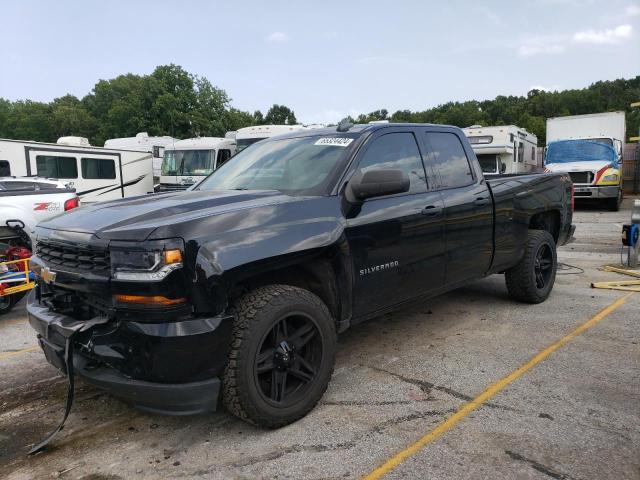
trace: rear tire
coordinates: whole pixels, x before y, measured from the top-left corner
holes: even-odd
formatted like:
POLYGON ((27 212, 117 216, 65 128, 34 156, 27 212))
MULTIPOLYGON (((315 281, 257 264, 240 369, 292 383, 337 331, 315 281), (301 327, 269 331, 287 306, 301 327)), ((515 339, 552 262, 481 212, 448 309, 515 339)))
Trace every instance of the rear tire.
POLYGON ((524 255, 518 264, 505 272, 507 289, 511 297, 521 302, 536 304, 545 301, 550 294, 554 284, 557 268, 557 257, 555 241, 549 232, 542 230, 529 230, 524 255))
POLYGON ((241 419, 258 426, 278 428, 296 421, 313 409, 326 390, 334 368, 336 347, 335 324, 325 304, 315 295, 303 289, 285 285, 272 285, 258 288, 244 295, 233 304, 232 312, 235 316, 229 360, 223 379, 223 403, 230 412, 241 419))

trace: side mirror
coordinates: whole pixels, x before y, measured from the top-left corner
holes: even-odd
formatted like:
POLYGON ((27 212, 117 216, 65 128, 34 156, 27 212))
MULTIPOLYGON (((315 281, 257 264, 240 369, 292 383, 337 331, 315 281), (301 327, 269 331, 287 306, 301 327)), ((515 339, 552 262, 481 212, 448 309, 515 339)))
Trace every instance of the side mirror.
POLYGON ((356 199, 360 200, 394 194, 408 192, 410 188, 410 181, 405 171, 394 169, 372 170, 368 171, 362 175, 357 175, 351 182, 350 187, 356 199))
POLYGON ((500 165, 501 165, 500 168, 500 173, 503 174, 506 172, 506 164, 501 162, 500 165))

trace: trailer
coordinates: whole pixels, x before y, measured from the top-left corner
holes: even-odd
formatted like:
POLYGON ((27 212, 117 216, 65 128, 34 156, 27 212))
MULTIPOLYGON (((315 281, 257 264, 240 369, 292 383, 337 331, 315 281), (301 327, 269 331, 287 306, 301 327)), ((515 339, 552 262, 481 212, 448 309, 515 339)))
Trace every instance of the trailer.
POLYGON ((537 137, 523 128, 512 125, 483 127, 478 124, 462 129, 476 154, 484 175, 487 176, 503 174, 511 174, 531 172, 536 170, 538 166, 537 161, 537 137))
POLYGON ((0 173, 4 176, 29 177, 35 176, 63 181, 68 187, 75 189, 82 203, 90 203, 153 193, 154 189, 153 178, 152 153, 90 146, 88 141, 80 137, 61 137, 57 143, 50 143, 5 139, 0 139, 0 173))
POLYGON ((308 128, 301 125, 260 125, 241 128, 236 131, 235 139, 237 146, 237 151, 239 152, 250 145, 264 139, 279 135, 291 133, 300 130, 304 130, 308 128))
POLYGON ((104 148, 117 149, 124 149, 151 153, 153 158, 153 172, 155 180, 160 178, 161 166, 164 154, 165 147, 174 143, 179 140, 170 136, 149 136, 147 132, 140 132, 134 137, 126 137, 107 139, 104 144, 104 148))

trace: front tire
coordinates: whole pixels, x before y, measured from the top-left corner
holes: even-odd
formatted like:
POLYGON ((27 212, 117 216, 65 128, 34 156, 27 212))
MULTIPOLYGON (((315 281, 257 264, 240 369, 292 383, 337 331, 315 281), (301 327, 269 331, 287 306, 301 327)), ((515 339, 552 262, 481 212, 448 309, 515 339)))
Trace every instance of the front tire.
POLYGON ((296 421, 313 409, 324 393, 332 374, 335 361, 336 343, 335 324, 325 304, 315 295, 303 289, 285 285, 271 285, 258 288, 244 295, 234 303, 232 310, 235 317, 229 360, 223 379, 223 403, 232 414, 255 425, 272 428, 278 428, 296 421))
POLYGON ((605 201, 608 209, 613 212, 615 212, 619 211, 622 201, 622 190, 621 190, 618 196, 614 198, 610 198, 605 201))
POLYGON ((506 285, 510 296, 516 300, 527 303, 536 304, 545 301, 550 294, 554 284, 557 268, 557 255, 555 241, 549 232, 542 230, 529 230, 524 255, 518 264, 505 272, 506 285))

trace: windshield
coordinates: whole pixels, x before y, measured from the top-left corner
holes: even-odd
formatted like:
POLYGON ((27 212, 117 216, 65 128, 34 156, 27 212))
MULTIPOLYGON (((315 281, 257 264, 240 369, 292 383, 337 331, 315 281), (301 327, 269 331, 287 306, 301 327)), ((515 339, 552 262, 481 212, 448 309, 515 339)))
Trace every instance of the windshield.
POLYGON ((205 176, 209 174, 213 171, 215 155, 215 150, 165 150, 162 165, 161 174, 165 176, 181 175, 190 176, 205 176))
POLYGON ((339 138, 318 136, 267 141, 256 145, 239 153, 199 185, 197 190, 278 190, 287 194, 308 195, 317 195, 326 193, 331 183, 333 176, 341 167, 348 157, 354 138, 343 134, 339 138))
POLYGON ((564 140, 550 143, 547 148, 545 164, 593 161, 606 161, 612 164, 616 165, 618 161, 616 152, 613 147, 595 140, 564 140))
POLYGON ((613 140, 610 138, 594 138, 589 140, 610 146, 613 146, 613 140))
POLYGON ((483 173, 499 173, 498 166, 498 155, 493 154, 481 154, 477 155, 478 163, 479 161, 483 173))
POLYGON ((237 150, 235 151, 239 152, 250 145, 251 145, 268 137, 264 137, 262 138, 253 138, 237 139, 236 137, 236 146, 237 150))

